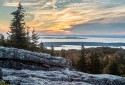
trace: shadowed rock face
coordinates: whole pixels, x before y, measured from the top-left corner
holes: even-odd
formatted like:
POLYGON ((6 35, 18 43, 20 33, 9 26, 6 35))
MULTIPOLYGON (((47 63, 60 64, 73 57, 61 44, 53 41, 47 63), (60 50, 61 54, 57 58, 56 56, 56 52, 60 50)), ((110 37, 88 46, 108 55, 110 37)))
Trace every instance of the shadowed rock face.
POLYGON ((6 82, 10 82, 11 85, 125 85, 125 78, 122 77, 105 74, 96 75, 79 72, 72 69, 71 68, 71 62, 68 60, 61 57, 54 57, 47 54, 32 52, 24 50, 14 48, 10 48, 0 47, 0 66, 2 67, 2 71, 0 71, 0 73, 2 77, 1 79, 2 79, 6 82))
POLYGON ((0 82, 3 78, 1 77, 3 76, 2 69, 0 67, 0 82))

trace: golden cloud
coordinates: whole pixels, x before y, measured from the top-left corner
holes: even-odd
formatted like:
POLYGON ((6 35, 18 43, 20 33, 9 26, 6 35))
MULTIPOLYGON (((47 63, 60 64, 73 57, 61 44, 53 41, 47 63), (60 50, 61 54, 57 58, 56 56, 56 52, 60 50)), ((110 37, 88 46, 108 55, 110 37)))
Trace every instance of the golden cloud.
POLYGON ((9 29, 9 27, 5 25, 1 24, 0 25, 0 33, 7 32, 9 29))
MULTIPOLYGON (((122 5, 110 7, 109 8, 104 5, 106 2, 105 3, 100 1, 101 0, 86 0, 86 3, 71 3, 64 7, 65 8, 59 9, 55 7, 57 7, 56 5, 59 0, 46 1, 42 0, 37 0, 37 2, 33 3, 29 2, 25 3, 23 3, 24 6, 28 6, 37 5, 37 9, 35 10, 28 10, 28 13, 34 16, 34 19, 27 23, 28 26, 33 27, 42 32, 51 33, 64 33, 68 34, 72 33, 67 30, 69 29, 76 25, 89 23, 95 22, 93 21, 100 23, 106 23, 121 22, 121 20, 115 20, 116 18, 125 16, 125 5, 122 5), (103 3, 104 7, 100 6, 99 6, 95 3, 101 3, 99 2, 103 3), (46 9, 42 9, 40 8, 45 8, 49 6, 53 8, 46 9), (90 3, 93 2, 94 4, 90 3)), ((11 3, 7 2, 3 5, 9 6, 13 5, 14 7, 17 3, 15 2, 11 3)), ((34 6, 33 6, 34 8, 36 7, 34 6)), ((66 0, 62 0, 64 1, 66 0)))

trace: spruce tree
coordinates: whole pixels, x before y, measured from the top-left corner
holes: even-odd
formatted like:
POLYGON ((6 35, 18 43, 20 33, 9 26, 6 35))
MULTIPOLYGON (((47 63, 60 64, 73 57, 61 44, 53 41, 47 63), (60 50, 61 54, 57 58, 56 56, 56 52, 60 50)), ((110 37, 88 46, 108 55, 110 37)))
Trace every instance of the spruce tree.
POLYGON ((91 55, 89 57, 88 70, 89 73, 97 74, 101 73, 102 69, 102 65, 99 59, 99 56, 97 52, 91 52, 91 55))
POLYGON ((44 44, 41 40, 41 43, 39 45, 41 52, 46 52, 47 50, 47 48, 45 48, 44 44))
POLYGON ((38 43, 39 35, 36 33, 35 32, 34 28, 32 32, 32 38, 31 36, 33 44, 36 46, 38 45, 38 43))
POLYGON ((28 43, 29 41, 27 37, 27 26, 26 26, 24 21, 25 17, 25 11, 22 5, 21 4, 20 2, 19 5, 16 11, 11 13, 14 17, 11 22, 10 28, 10 32, 8 33, 9 35, 9 42, 12 47, 14 47, 22 49, 27 49, 28 47, 28 43))
POLYGON ((31 38, 31 43, 29 45, 29 50, 34 51, 38 51, 36 52, 40 51, 40 47, 38 46, 38 42, 39 36, 35 31, 33 28, 31 38))
POLYGON ((80 71, 85 72, 87 71, 87 66, 86 61, 85 52, 84 45, 82 45, 80 54, 80 58, 78 62, 77 61, 77 66, 80 71))
POLYGON ((99 56, 97 52, 93 52, 95 53, 93 55, 94 59, 93 62, 94 60, 93 64, 94 68, 93 66, 94 71, 93 72, 94 74, 98 74, 102 72, 102 65, 100 61, 99 56))
POLYGON ((52 44, 50 52, 51 56, 54 56, 55 55, 54 46, 52 44))
POLYGON ((111 60, 108 65, 108 70, 109 74, 115 75, 119 75, 119 65, 117 61, 115 60, 111 60))

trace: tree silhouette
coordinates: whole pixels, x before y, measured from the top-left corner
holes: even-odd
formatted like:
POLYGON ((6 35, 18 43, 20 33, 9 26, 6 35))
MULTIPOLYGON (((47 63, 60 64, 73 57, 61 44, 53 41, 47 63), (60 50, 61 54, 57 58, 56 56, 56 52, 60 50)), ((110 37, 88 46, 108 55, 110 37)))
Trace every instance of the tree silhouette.
POLYGON ((14 47, 23 49, 27 49, 28 47, 28 42, 30 42, 27 36, 27 28, 29 27, 26 26, 24 21, 25 17, 25 12, 26 12, 20 2, 19 5, 16 11, 11 13, 14 17, 11 21, 10 30, 9 34, 8 32, 9 36, 9 42, 13 48, 14 47))
POLYGON ((40 46, 38 44, 39 35, 36 33, 34 29, 33 28, 31 38, 31 42, 29 44, 29 50, 34 51, 40 51, 40 46))
POLYGON ((51 56, 55 56, 55 52, 53 44, 51 47, 50 54, 51 56))
POLYGON ((33 44, 36 46, 38 45, 39 34, 38 36, 37 32, 36 34, 34 28, 32 31, 32 36, 31 36, 33 44))

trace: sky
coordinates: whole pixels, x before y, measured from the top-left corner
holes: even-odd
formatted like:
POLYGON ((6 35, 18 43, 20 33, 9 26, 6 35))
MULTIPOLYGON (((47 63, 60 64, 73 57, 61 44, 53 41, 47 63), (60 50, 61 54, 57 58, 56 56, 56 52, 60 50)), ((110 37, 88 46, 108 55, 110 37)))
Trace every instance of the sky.
POLYGON ((26 15, 25 20, 27 24, 27 26, 29 26, 32 31, 33 27, 39 34, 56 35, 56 34, 61 35, 106 35, 125 35, 125 0, 0 0, 0 33, 4 33, 8 32, 10 24, 10 20, 11 21, 13 17, 11 14, 12 12, 16 10, 19 2, 21 2, 23 6, 26 11, 26 15))

